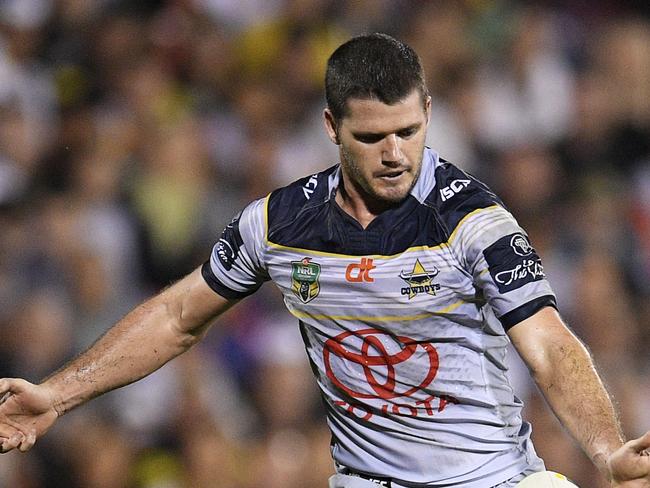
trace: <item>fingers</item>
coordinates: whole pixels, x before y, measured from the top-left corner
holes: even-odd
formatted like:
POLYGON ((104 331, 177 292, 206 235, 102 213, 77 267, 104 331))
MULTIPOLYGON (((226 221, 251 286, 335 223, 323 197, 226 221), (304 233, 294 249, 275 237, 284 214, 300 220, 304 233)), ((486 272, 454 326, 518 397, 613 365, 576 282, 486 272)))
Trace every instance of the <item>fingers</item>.
POLYGON ((650 448, 650 431, 649 431, 639 438, 630 441, 626 444, 636 452, 640 453, 649 448, 650 448))
POLYGON ((23 435, 23 439, 18 446, 18 449, 22 452, 26 452, 32 448, 36 442, 36 437, 37 439, 35 432, 31 431, 25 438, 23 435))
POLYGON ((17 448, 26 439, 20 432, 16 432, 8 438, 2 439, 1 438, 2 442, 0 444, 0 453, 5 453, 17 448))
POLYGON ((24 435, 21 429, 14 422, 7 418, 0 418, 0 441, 5 442, 12 445, 16 442, 20 443, 23 439, 24 435))
POLYGON ((32 448, 35 445, 37 438, 35 431, 31 431, 26 434, 17 431, 5 438, 0 437, 0 453, 5 453, 15 449, 17 449, 22 452, 26 452, 32 448))
POLYGON ((22 379, 14 378, 4 378, 0 380, 0 399, 1 397, 0 405, 6 398, 6 394, 9 393, 17 394, 25 390, 26 387, 30 385, 30 383, 22 379))
POLYGON ((24 452, 32 447, 36 440, 34 431, 27 434, 7 420, 0 423, 0 453, 5 453, 17 448, 24 452))

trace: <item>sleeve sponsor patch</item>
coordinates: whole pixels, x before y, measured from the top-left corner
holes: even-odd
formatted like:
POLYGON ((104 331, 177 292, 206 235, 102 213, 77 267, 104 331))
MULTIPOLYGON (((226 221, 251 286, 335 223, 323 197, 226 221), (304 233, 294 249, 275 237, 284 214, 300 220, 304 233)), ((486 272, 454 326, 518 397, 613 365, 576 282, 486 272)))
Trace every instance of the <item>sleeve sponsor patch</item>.
POLYGON ((528 283, 545 279, 545 274, 541 260, 524 233, 514 233, 501 238, 483 251, 491 276, 501 293, 509 292, 523 286, 528 283))
POLYGON ((226 227, 223 232, 221 237, 216 245, 216 252, 219 260, 227 271, 230 271, 239 254, 239 249, 244 244, 239 229, 239 221, 241 214, 235 217, 226 227))

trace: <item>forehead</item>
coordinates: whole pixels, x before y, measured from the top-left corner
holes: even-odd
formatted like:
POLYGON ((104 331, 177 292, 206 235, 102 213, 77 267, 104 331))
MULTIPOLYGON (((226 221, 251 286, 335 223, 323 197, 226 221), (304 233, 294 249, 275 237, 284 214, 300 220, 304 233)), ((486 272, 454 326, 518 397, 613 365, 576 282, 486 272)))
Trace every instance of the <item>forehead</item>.
POLYGON ((375 99, 366 99, 352 98, 347 100, 347 112, 341 121, 341 126, 351 131, 378 132, 387 132, 422 122, 425 117, 424 107, 421 94, 418 90, 414 90, 405 98, 394 104, 387 104, 375 99))

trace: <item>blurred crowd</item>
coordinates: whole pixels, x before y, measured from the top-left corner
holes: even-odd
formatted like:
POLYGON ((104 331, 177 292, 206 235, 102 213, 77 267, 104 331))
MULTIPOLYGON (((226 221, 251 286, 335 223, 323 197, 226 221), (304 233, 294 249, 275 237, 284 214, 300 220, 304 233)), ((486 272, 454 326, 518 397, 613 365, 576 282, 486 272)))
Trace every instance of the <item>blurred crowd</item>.
MULTIPOLYGON (((626 435, 636 436, 650 428, 650 265, 650 10, 647 3, 615 0, 519 1, 507 0, 0 0, 0 375, 39 381, 84 349, 133 306, 204 262, 228 220, 251 199, 262 197, 272 189, 337 162, 337 152, 322 127, 324 65, 331 51, 352 35, 381 30, 409 42, 422 57, 434 103, 427 143, 444 157, 481 178, 501 196, 529 234, 543 261, 565 319, 589 346, 619 406, 626 435)), ((285 312, 278 293, 270 284, 223 316, 202 344, 141 382, 108 394, 70 413, 28 454, 0 455, 0 486, 19 488, 323 488, 333 468, 323 410, 294 319, 285 312)), ((537 449, 549 466, 589 488, 606 486, 548 410, 515 354, 511 354, 512 380, 531 420, 537 449)))

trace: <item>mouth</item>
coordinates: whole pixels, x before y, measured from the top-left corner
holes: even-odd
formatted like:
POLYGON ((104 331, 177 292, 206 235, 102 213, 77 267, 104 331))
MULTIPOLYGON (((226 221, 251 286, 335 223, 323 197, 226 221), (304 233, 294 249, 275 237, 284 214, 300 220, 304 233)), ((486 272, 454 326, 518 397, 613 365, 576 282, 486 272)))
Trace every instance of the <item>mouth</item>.
POLYGON ((388 171, 381 173, 376 176, 380 179, 381 179, 389 181, 395 180, 397 179, 407 172, 406 168, 401 170, 396 170, 388 171))

